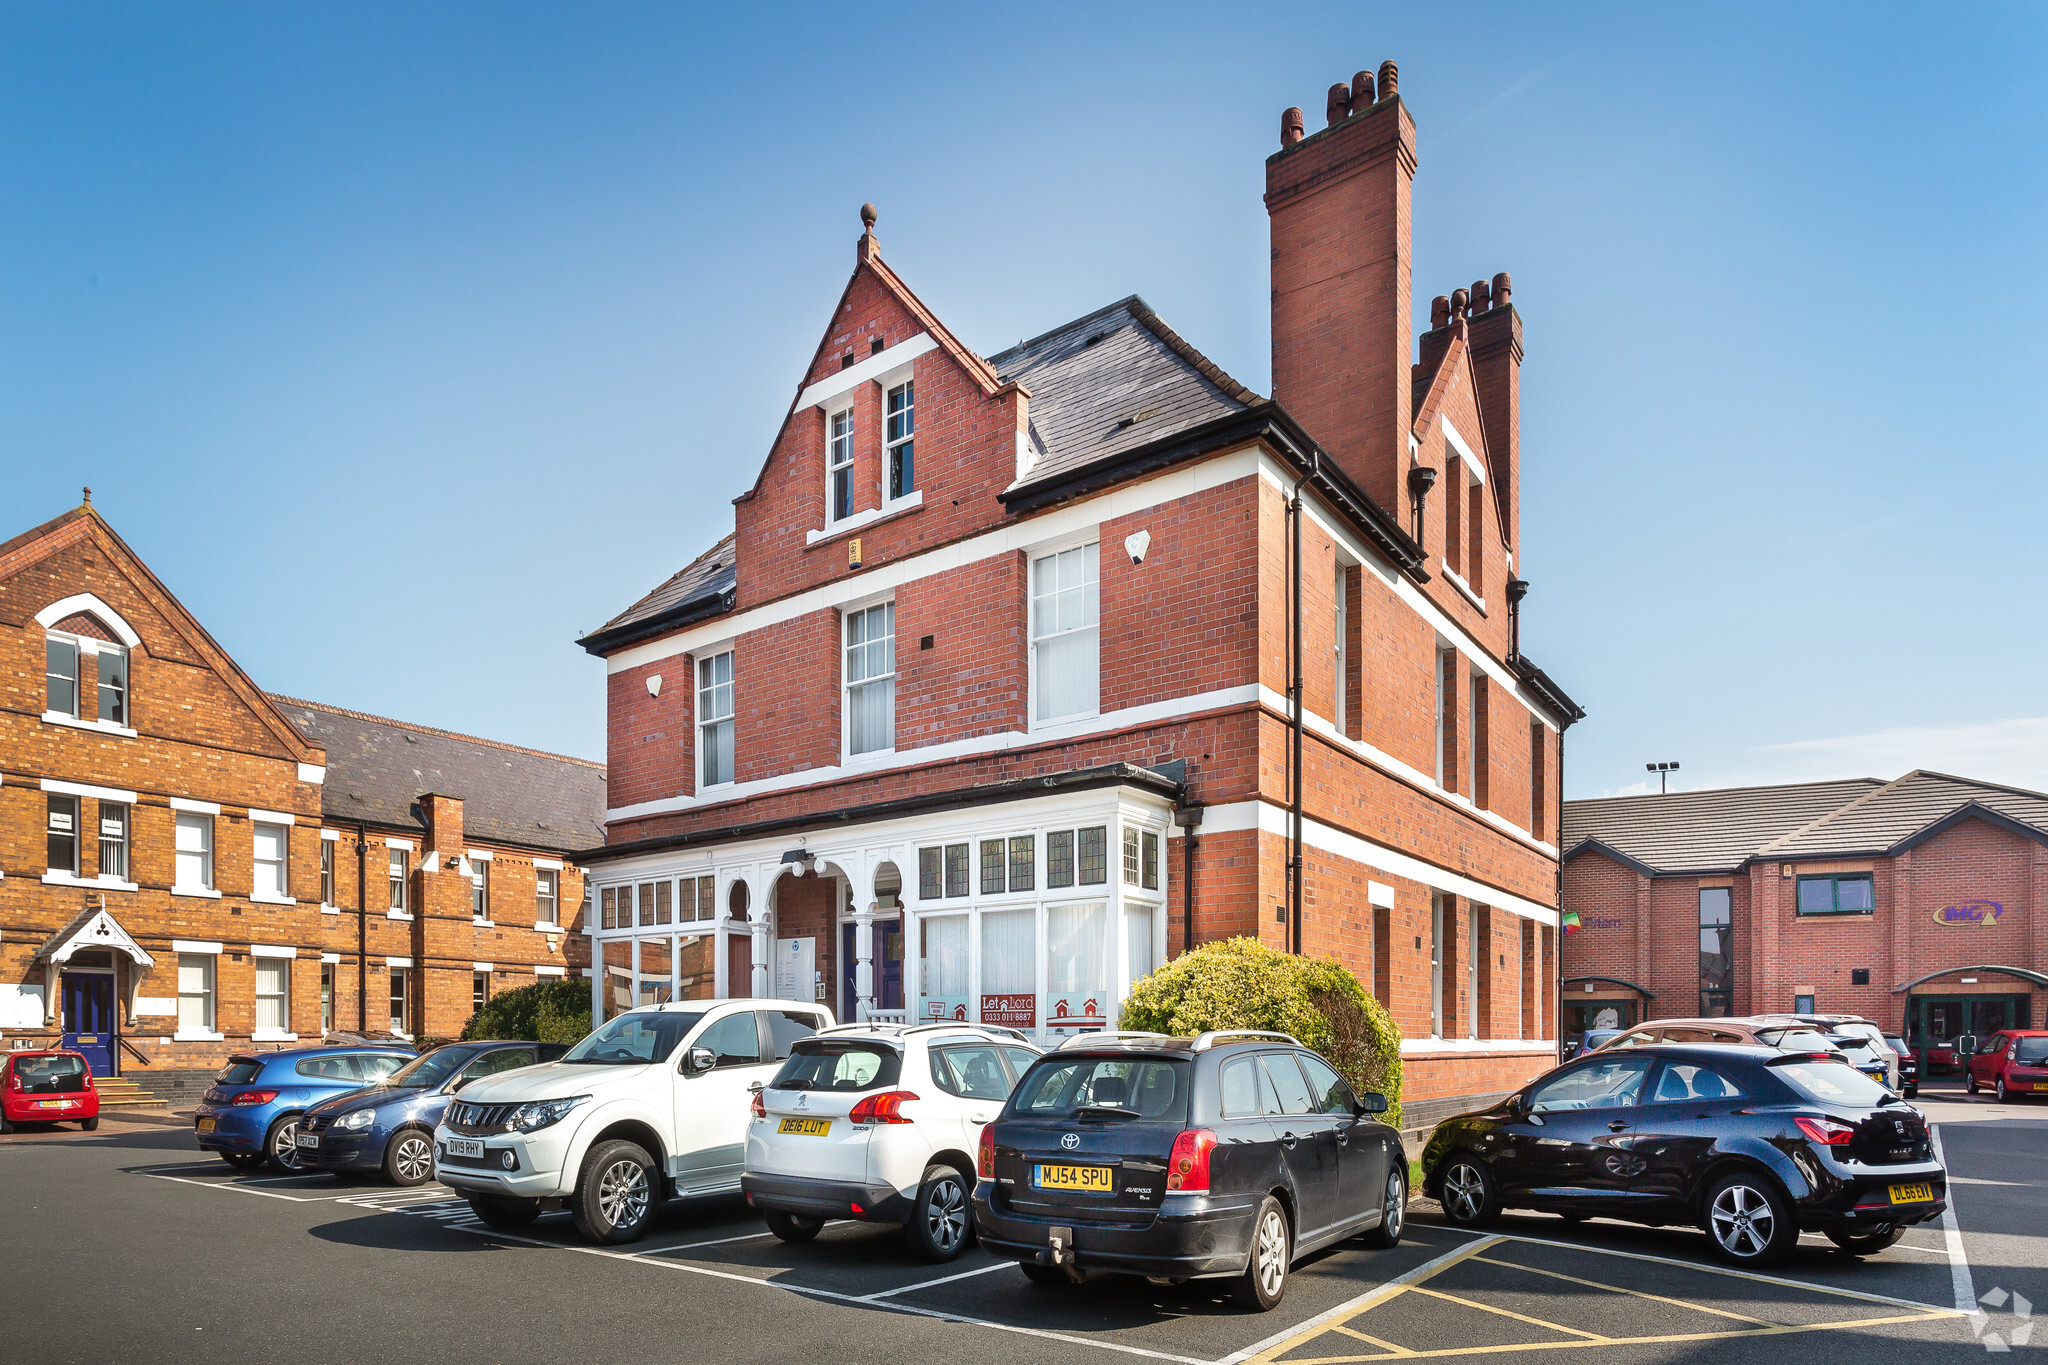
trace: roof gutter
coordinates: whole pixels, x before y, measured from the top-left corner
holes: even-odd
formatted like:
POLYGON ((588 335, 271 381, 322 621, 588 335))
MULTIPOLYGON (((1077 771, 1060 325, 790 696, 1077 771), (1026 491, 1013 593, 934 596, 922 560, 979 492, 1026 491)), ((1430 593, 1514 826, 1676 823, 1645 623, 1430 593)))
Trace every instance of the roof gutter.
POLYGON ((732 609, 737 590, 729 588, 721 592, 683 602, 642 620, 614 629, 601 628, 575 641, 590 654, 603 657, 622 647, 673 631, 732 609))
POLYGON ((1131 785, 1147 789, 1178 805, 1185 794, 1186 783, 1161 772, 1126 763, 1115 763, 1067 772, 979 785, 948 792, 930 793, 824 813, 802 814, 643 839, 586 850, 572 855, 583 866, 646 854, 742 840, 776 833, 866 823, 961 806, 978 806, 1032 798, 1052 793, 1131 785))

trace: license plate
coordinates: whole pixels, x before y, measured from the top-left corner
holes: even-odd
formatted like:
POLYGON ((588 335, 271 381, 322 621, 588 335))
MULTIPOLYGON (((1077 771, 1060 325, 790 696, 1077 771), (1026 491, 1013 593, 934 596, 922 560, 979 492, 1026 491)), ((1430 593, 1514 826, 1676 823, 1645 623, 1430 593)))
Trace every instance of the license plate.
POLYGON ((831 1126, 831 1120, 819 1118, 783 1118, 778 1127, 778 1133, 812 1136, 828 1136, 831 1126))
POLYGON ((1108 1167, 1039 1164, 1034 1168, 1033 1183, 1036 1188, 1085 1192, 1108 1193, 1113 1191, 1113 1170, 1108 1167))
POLYGON ((44 1109, 61 1108, 67 1107, 73 1102, 63 1099, 39 1101, 39 1107, 44 1109))
POLYGON ((1931 1185, 1924 1183, 1892 1184, 1888 1190, 1890 1202, 1894 1204, 1903 1204, 1932 1201, 1934 1197, 1931 1185))
POLYGON ((201 1117, 196 1122, 196 1131, 200 1133, 210 1133, 216 1130, 216 1119, 209 1117, 201 1117))
POLYGON ((479 1158, 483 1156, 485 1151, 484 1142, 479 1139, 448 1138, 443 1141, 446 1152, 453 1156, 479 1158))
POLYGON ((301 1149, 317 1149, 320 1145, 320 1138, 316 1135, 298 1131, 295 1135, 295 1145, 301 1149))

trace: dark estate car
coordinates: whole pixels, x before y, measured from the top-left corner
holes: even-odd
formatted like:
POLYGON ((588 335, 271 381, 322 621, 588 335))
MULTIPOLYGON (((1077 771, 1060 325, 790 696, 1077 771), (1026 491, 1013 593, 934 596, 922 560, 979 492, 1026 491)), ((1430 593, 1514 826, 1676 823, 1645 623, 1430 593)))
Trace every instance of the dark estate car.
POLYGON ((424 1183, 433 1176, 433 1133, 454 1094, 472 1080, 559 1058, 567 1049, 566 1045, 513 1041, 458 1042, 438 1047, 411 1061, 371 1088, 352 1091, 312 1106, 301 1117, 294 1137, 301 1166, 343 1174, 381 1170, 396 1184, 410 1186, 424 1183))
POLYGON ((1230 1278, 1239 1303, 1263 1311, 1279 1303, 1294 1259, 1361 1232, 1371 1246, 1392 1247, 1401 1235, 1406 1193, 1406 1157, 1396 1130, 1367 1116, 1385 1112, 1383 1095, 1356 1097, 1327 1061, 1285 1034, 1227 1031, 1186 1038, 1088 1035, 1038 1059, 1016 1087, 1000 1116, 982 1130, 974 1205, 977 1231, 986 1250, 1018 1260, 1028 1278, 1044 1286, 1078 1281, 1090 1270, 1125 1272, 1176 1282, 1191 1278, 1230 1278))
POLYGON ((1802 1229, 1822 1232, 1851 1254, 1872 1254, 1897 1242, 1905 1227, 1937 1217, 1945 1210, 1946 1172, 1932 1153, 1928 1126, 1919 1112, 1832 1052, 1786 1053, 1746 1045, 1658 1045, 1598 1052, 1548 1073, 1492 1109, 1446 1121, 1434 1131, 1423 1156, 1424 1192, 1439 1199, 1453 1224, 1487 1226, 1508 1206, 1551 1210, 1573 1220, 1598 1215, 1654 1225, 1691 1224, 1705 1229, 1716 1252, 1732 1264, 1764 1265, 1790 1253, 1802 1229))

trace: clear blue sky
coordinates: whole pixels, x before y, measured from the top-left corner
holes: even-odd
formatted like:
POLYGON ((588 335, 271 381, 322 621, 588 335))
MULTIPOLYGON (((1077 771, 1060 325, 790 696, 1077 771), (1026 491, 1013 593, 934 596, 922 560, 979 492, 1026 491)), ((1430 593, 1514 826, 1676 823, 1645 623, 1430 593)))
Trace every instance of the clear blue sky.
POLYGON ((2036 6, 1287 6, 1040 6, 754 10, 584 4, 3 6, 0 25, 0 537, 57 515, 90 483, 103 513, 266 688, 566 752, 603 756, 602 667, 571 644, 728 529, 852 263, 859 203, 876 200, 885 255, 968 342, 986 353, 1134 290, 1239 379, 1263 391, 1269 376, 1262 165, 1290 103, 1319 125, 1326 86, 1391 56, 1421 131, 1416 203, 1418 325, 1431 295, 1507 268, 1525 316, 1525 645, 1592 713, 1567 744, 1569 795, 1627 790, 1649 759, 1680 759, 1686 787, 1937 767, 2048 787, 2038 549, 2043 494, 2048 11, 2036 6))

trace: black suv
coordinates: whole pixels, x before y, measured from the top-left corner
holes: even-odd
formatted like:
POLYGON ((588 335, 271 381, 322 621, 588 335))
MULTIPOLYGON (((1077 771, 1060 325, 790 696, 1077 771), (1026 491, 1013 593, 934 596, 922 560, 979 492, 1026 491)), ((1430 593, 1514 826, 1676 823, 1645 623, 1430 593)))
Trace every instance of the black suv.
POLYGON ((1018 1260, 1025 1275, 1042 1286, 1080 1281, 1088 1270, 1128 1272, 1176 1283, 1191 1278, 1230 1278, 1240 1304, 1263 1312, 1279 1303, 1294 1259, 1361 1232, 1372 1246, 1391 1247, 1400 1239, 1406 1195, 1406 1156, 1396 1130, 1367 1116, 1386 1111, 1384 1095, 1355 1096, 1328 1061, 1284 1033, 1221 1030, 1190 1039, 1124 1033, 1085 1035, 1036 1060, 981 1138, 974 1203, 977 1232, 986 1250, 1018 1260))

